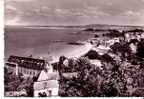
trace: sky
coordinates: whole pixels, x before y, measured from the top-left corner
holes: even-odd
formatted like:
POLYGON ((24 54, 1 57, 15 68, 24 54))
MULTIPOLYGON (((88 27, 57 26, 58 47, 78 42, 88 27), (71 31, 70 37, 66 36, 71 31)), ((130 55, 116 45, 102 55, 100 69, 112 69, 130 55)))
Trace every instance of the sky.
POLYGON ((5 0, 5 25, 76 25, 97 24, 105 24, 124 25, 144 25, 144 0, 5 0))

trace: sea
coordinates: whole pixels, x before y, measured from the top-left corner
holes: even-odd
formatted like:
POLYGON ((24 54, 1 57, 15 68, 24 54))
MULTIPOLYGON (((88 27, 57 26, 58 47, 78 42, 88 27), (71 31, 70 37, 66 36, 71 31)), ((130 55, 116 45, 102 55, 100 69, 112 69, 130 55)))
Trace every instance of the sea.
POLYGON ((5 38, 5 61, 7 60, 10 55, 14 55, 19 56, 28 57, 30 56, 36 58, 47 58, 51 56, 52 58, 52 60, 58 60, 59 57, 63 55, 67 57, 72 57, 79 56, 79 54, 82 54, 89 50, 89 48, 92 46, 86 45, 74 45, 68 44, 68 42, 72 42, 81 41, 82 42, 94 37, 94 34, 90 33, 81 33, 82 29, 78 28, 51 28, 43 27, 45 28, 35 27, 8 27, 6 28, 5 29, 5 34, 4 32, 5 38))

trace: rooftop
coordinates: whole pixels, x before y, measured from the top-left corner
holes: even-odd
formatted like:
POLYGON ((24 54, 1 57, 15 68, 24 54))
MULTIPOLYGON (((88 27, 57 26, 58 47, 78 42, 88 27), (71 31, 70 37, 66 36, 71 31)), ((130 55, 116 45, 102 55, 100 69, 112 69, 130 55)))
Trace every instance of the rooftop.
POLYGON ((45 64, 45 60, 41 59, 37 59, 29 57, 26 57, 14 56, 13 55, 9 57, 7 61, 11 63, 14 63, 19 64, 17 65, 25 68, 28 68, 38 70, 42 70, 44 68, 45 64))

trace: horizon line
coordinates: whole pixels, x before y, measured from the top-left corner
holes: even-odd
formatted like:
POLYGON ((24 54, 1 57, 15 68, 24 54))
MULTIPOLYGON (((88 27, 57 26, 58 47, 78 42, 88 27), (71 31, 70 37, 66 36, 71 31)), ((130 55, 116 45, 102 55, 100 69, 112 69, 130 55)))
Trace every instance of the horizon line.
POLYGON ((128 24, 82 24, 68 25, 63 24, 59 25, 61 24, 55 25, 37 25, 39 24, 35 25, 5 25, 4 23, 4 27, 11 27, 9 26, 16 27, 23 27, 21 26, 26 27, 72 27, 85 26, 98 25, 102 25, 115 26, 128 26, 135 27, 139 26, 140 27, 144 27, 144 25, 140 25, 128 24))

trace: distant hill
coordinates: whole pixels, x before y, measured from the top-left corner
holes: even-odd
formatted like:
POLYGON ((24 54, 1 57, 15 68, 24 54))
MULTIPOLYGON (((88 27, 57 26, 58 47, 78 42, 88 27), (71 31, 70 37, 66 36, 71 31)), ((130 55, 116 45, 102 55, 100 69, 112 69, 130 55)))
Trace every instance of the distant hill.
POLYGON ((87 25, 54 25, 50 26, 44 25, 33 25, 25 26, 19 25, 21 26, 17 25, 19 26, 5 26, 5 28, 35 28, 33 29, 37 28, 38 30, 38 28, 43 29, 47 29, 45 28, 52 29, 58 29, 73 28, 84 29, 91 28, 96 29, 100 30, 98 29, 104 30, 113 29, 124 30, 139 29, 144 29, 144 26, 137 26, 123 25, 115 25, 101 24, 91 24, 87 25))
POLYGON ((106 30, 111 29, 124 30, 129 30, 140 29, 144 29, 144 26, 135 26, 121 25, 114 25, 100 24, 93 24, 89 25, 86 25, 85 28, 89 28, 98 29, 106 30))

